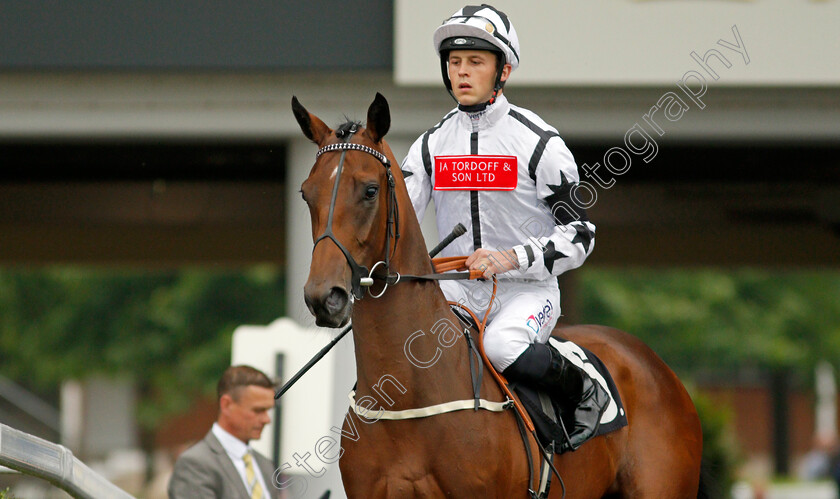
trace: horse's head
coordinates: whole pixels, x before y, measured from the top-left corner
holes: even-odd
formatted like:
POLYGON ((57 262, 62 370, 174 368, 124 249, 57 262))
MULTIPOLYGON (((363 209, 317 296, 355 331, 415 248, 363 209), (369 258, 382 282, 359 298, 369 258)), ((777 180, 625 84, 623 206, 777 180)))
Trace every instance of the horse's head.
POLYGON ((395 223, 395 205, 394 182, 390 169, 392 153, 382 139, 390 127, 390 113, 386 99, 378 93, 368 110, 366 127, 350 121, 332 130, 320 119, 306 110, 295 97, 292 101, 293 112, 305 136, 318 145, 319 150, 309 176, 302 184, 301 193, 309 208, 314 244, 310 273, 304 289, 305 301, 318 326, 339 327, 349 321, 352 303, 351 295, 361 299, 362 286, 375 262, 388 259, 390 248, 395 242, 388 223, 395 223))

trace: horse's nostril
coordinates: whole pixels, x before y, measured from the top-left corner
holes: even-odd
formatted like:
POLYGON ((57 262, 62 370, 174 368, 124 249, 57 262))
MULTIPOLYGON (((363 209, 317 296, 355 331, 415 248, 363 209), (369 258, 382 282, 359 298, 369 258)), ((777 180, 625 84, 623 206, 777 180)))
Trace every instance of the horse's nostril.
POLYGON ((348 301, 348 293, 343 289, 339 287, 332 287, 325 301, 325 306, 330 314, 335 314, 341 312, 345 307, 348 301))

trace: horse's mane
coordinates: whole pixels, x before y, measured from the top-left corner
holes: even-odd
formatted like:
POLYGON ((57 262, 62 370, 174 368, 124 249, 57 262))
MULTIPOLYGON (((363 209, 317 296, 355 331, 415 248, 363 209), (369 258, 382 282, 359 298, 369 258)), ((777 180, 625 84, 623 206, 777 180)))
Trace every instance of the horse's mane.
POLYGON ((361 122, 351 120, 345 117, 346 121, 335 128, 335 133, 338 138, 343 138, 353 130, 354 126, 356 130, 363 128, 361 122))

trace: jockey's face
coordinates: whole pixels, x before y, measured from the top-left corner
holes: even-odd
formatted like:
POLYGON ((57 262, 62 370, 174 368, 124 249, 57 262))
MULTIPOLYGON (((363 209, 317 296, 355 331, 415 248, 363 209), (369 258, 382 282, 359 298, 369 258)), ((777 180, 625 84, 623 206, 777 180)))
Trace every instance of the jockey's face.
MULTIPOLYGON (((449 53, 448 60, 448 74, 455 97, 462 106, 470 106, 488 101, 493 95, 493 91, 496 79, 497 57, 493 52, 480 50, 454 50, 449 53)), ((501 81, 506 81, 510 73, 511 66, 507 64, 503 67, 501 81)))

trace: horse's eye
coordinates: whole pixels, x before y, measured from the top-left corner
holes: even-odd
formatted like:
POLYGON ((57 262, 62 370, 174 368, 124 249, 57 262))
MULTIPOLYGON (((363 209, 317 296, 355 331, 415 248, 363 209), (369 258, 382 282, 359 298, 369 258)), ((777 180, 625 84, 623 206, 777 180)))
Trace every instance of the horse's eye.
POLYGON ((374 199, 378 193, 379 187, 375 185, 371 185, 366 187, 365 192, 365 199, 370 200, 374 199))

